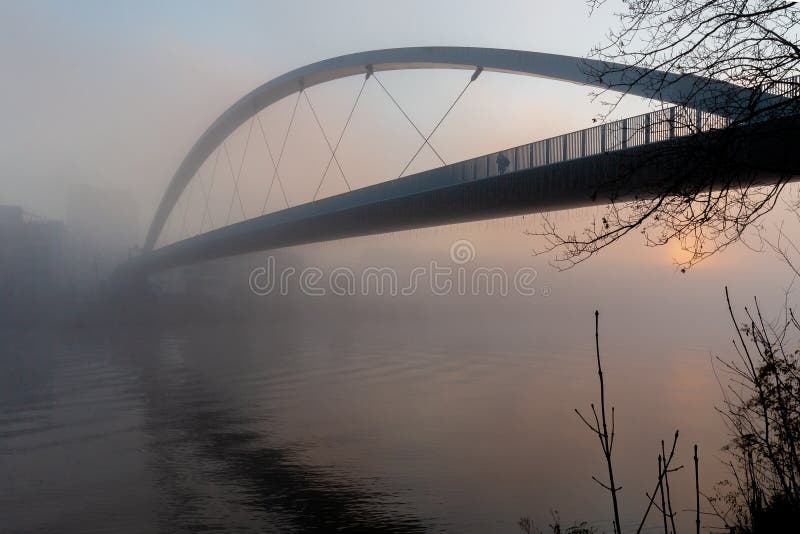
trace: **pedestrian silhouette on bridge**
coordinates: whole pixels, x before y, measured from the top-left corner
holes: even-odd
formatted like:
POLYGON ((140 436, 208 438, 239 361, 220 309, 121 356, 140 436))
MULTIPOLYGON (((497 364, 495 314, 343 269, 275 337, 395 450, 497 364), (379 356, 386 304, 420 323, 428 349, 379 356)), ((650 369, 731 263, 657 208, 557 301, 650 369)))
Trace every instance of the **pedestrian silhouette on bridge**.
POLYGON ((500 152, 502 153, 498 153, 496 160, 498 174, 504 174, 507 170, 510 164, 510 160, 506 157, 504 153, 500 152))

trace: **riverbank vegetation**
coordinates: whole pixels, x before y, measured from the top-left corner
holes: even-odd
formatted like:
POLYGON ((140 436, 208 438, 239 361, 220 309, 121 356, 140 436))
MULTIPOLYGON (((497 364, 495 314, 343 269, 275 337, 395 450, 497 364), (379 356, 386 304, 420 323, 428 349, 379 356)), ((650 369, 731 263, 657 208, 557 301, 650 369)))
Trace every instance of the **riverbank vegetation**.
MULTIPOLYGON (((727 426, 729 441, 723 451, 730 476, 708 492, 699 486, 699 458, 696 444, 692 450, 695 508, 679 511, 693 515, 694 532, 724 532, 734 534, 762 534, 788 531, 789 526, 800 524, 800 360, 800 321, 791 307, 786 306, 782 316, 771 322, 764 318, 757 299, 740 314, 736 314, 726 287, 725 298, 735 334, 732 345, 732 355, 715 357, 723 402, 716 408, 727 426)), ((618 495, 622 485, 615 479, 613 449, 616 432, 615 408, 607 402, 599 339, 599 312, 595 312, 595 349, 599 387, 599 405, 591 404, 589 412, 575 411, 579 419, 598 440, 607 469, 603 477, 591 477, 609 496, 609 509, 614 534, 628 532, 621 527, 618 495)), ((648 524, 661 523, 664 534, 679 534, 675 519, 679 512, 673 507, 670 489, 670 476, 685 467, 675 463, 680 433, 676 429, 669 450, 663 440, 657 452, 657 474, 653 490, 646 492, 647 504, 637 528, 630 531, 639 534, 648 524)), ((598 531, 585 522, 562 528, 558 514, 554 512, 547 529, 554 534, 590 534, 598 531)), ((527 534, 544 534, 529 517, 522 517, 517 526, 527 534)))

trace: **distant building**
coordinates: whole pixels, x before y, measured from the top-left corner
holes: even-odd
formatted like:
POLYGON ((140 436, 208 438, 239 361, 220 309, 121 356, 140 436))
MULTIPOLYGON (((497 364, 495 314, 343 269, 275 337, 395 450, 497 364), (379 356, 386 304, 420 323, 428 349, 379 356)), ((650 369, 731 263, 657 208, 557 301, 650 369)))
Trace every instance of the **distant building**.
POLYGON ((7 228, 18 227, 23 224, 24 217, 24 213, 22 208, 18 206, 6 206, 0 205, 0 232, 7 228))
POLYGON ((115 268, 129 258, 131 251, 138 243, 138 215, 136 205, 131 195, 117 190, 83 185, 72 187, 67 194, 65 223, 68 229, 67 239, 69 252, 68 262, 73 286, 79 293, 100 285, 109 278, 115 268))
POLYGON ((0 206, 0 300, 7 302, 18 300, 44 298, 63 289, 64 275, 64 241, 65 229, 63 223, 29 216, 19 206, 0 206))

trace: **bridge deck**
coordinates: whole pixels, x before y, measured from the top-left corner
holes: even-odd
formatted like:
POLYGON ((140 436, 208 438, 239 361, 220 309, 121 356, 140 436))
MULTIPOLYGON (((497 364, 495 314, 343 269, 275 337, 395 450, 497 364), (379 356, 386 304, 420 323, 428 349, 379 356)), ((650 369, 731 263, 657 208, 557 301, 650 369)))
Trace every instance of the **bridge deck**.
POLYGON ((165 246, 135 258, 121 269, 122 274, 146 275, 168 268, 225 256, 334 239, 588 205, 652 194, 667 177, 682 171, 693 154, 697 155, 696 173, 715 172, 703 166, 707 151, 724 150, 717 161, 728 161, 731 167, 753 179, 753 171, 765 183, 800 175, 800 115, 736 128, 740 142, 731 142, 730 129, 679 137, 660 121, 657 132, 631 128, 632 124, 649 120, 641 116, 626 120, 627 126, 608 125, 570 134, 475 158, 264 215, 165 246), (616 132, 626 130, 629 137, 621 139, 616 132), (500 154, 509 160, 498 165, 500 154))

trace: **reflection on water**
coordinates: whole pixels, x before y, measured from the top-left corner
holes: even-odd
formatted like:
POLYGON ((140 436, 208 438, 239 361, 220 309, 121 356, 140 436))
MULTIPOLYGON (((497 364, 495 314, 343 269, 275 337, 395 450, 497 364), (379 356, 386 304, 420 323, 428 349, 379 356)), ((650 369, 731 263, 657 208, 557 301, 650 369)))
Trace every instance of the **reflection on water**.
MULTIPOLYGON (((317 304, 279 317, 255 318, 248 324, 45 334, 6 331, 1 335, 3 366, 0 415, 0 502, 4 532, 291 531, 466 532, 515 531, 518 516, 529 514, 543 522, 554 507, 567 519, 588 519, 601 526, 608 515, 604 495, 593 486, 589 475, 603 472, 599 452, 571 411, 595 398, 591 319, 569 339, 557 334, 560 317, 542 315, 543 303, 524 299, 483 302, 456 299, 429 303, 362 303, 342 314, 340 305, 317 304)), ((625 523, 636 523, 657 443, 677 427, 710 450, 718 450, 722 436, 713 408, 715 385, 706 354, 688 349, 665 358, 646 358, 635 349, 607 358, 609 388, 618 407, 620 476, 632 490, 622 496, 630 511, 625 523)), ((690 504, 692 494, 680 495, 682 481, 675 476, 676 505, 690 504)), ((710 466, 703 476, 711 482, 722 473, 710 466)))
POLYGON ((404 502, 369 481, 356 480, 304 462, 298 445, 273 443, 268 414, 262 413, 256 418, 231 402, 227 403, 187 364, 182 351, 197 349, 210 342, 226 348, 217 356, 228 357, 247 349, 235 342, 241 333, 216 330, 207 338, 200 331, 182 335, 147 332, 128 333, 123 337, 3 336, 10 372, 4 374, 2 418, 0 422, 4 477, 2 489, 3 532, 100 531, 259 531, 292 532, 347 530, 405 533, 423 531, 421 521, 404 508, 404 502))

